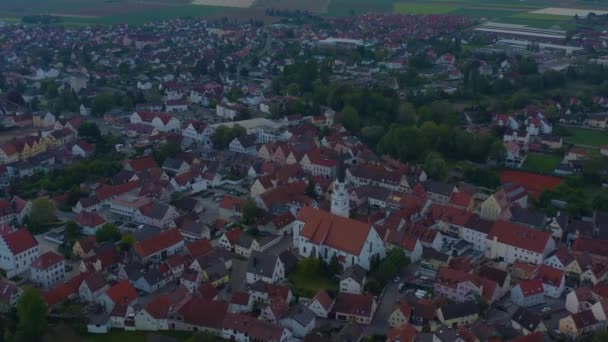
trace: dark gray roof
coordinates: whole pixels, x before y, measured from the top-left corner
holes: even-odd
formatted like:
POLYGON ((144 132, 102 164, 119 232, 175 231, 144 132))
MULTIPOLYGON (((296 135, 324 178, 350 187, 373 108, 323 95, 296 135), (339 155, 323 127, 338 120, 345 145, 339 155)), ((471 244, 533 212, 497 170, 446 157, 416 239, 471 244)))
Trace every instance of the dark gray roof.
POLYGON ((445 196, 451 196, 454 186, 450 184, 432 180, 428 180, 424 183, 424 187, 427 192, 438 194, 445 196))
POLYGON ((240 137, 237 138, 243 148, 248 148, 256 145, 257 139, 257 135, 253 134, 248 134, 250 135, 247 135, 240 137))
POLYGON ((279 257, 281 261, 284 265, 286 271, 293 269, 297 266, 298 262, 298 258, 290 251, 286 250, 279 254, 279 257))
POLYGON ((357 282, 357 283, 362 284, 366 276, 366 270, 361 267, 358 265, 354 265, 345 269, 341 276, 341 280, 344 280, 348 278, 351 278, 357 282))
POLYGON ((304 306, 297 306, 289 310, 288 316, 292 319, 296 321, 301 325, 306 327, 309 323, 315 319, 315 315, 308 307, 304 306))
POLYGON ((534 332, 539 324, 542 322, 542 316, 525 308, 519 308, 513 315, 511 319, 515 322, 529 331, 534 332))
POLYGON ((456 303, 450 303, 443 305, 440 309, 443 315, 444 320, 448 320, 456 318, 463 317, 471 315, 478 313, 478 307, 476 301, 466 301, 468 302, 456 303))
POLYGON ((274 272, 278 255, 262 252, 258 252, 254 251, 248 261, 247 272, 259 275, 265 277, 271 278, 274 272))
POLYGON ((476 215, 472 215, 463 226, 466 228, 479 232, 483 233, 488 234, 492 227, 494 223, 493 221, 482 219, 480 216, 476 215))
POLYGON ((544 228, 546 221, 546 216, 543 212, 530 209, 517 207, 516 206, 510 209, 512 214, 511 221, 513 222, 537 228, 544 228))

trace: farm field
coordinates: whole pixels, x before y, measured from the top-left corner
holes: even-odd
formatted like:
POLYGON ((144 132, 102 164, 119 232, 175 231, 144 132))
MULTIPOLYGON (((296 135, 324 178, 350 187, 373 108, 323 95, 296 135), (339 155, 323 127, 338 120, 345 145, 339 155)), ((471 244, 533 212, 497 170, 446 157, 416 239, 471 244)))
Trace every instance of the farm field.
POLYGON ((564 137, 564 142, 566 143, 583 146, 600 147, 604 145, 608 144, 608 131, 582 128, 574 127, 565 127, 569 135, 564 137))
POLYGON ((526 158, 522 168, 524 170, 539 173, 548 174, 552 174, 555 168, 561 163, 562 157, 557 155, 546 154, 536 153, 530 153, 526 158))

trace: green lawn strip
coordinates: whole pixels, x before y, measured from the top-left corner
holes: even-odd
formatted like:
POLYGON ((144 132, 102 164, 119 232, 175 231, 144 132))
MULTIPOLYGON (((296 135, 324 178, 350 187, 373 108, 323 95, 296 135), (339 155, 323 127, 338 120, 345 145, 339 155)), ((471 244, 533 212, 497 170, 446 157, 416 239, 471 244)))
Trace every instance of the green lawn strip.
POLYGON ((395 12, 399 13, 416 14, 446 14, 459 9, 459 6, 450 4, 436 3, 430 3, 426 4, 418 3, 396 3, 395 6, 395 12))
POLYGON ((371 12, 394 12, 394 4, 395 0, 331 0, 327 13, 328 16, 345 16, 355 14, 361 14, 371 12))
POLYGON ((560 163, 563 158, 561 156, 552 154, 530 153, 526 158, 522 168, 523 169, 528 171, 546 174, 552 174, 554 170, 560 163))
POLYGON ((323 276, 324 275, 313 275, 298 271, 295 271, 290 277, 290 281, 293 285, 292 287, 294 295, 298 295, 308 297, 312 297, 320 290, 337 291, 338 285, 336 281, 323 276))
POLYGON ((585 146, 589 146, 600 147, 604 145, 608 144, 608 131, 582 128, 574 127, 565 127, 569 133, 569 135, 564 137, 564 142, 570 144, 585 146))

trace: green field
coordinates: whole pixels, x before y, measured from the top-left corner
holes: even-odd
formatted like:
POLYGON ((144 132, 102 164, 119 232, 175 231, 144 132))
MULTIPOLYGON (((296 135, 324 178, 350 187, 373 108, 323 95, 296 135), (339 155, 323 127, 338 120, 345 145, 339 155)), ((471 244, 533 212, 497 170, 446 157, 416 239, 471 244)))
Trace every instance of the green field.
POLYGON ((456 5, 454 5, 439 3, 419 4, 417 3, 396 3, 395 6, 395 12, 399 13, 418 14, 447 14, 460 8, 456 5))
POLYGON ((356 15, 371 12, 393 12, 395 0, 331 0, 329 7, 328 5, 327 15, 332 16, 339 16, 356 15))
POLYGON ((563 158, 561 156, 549 154, 529 153, 522 167, 523 170, 540 173, 547 174, 552 174, 554 170, 560 163, 563 158))
POLYGON ((581 128, 569 127, 565 127, 565 128, 569 135, 564 137, 564 141, 565 143, 583 146, 587 146, 600 147, 604 145, 608 144, 608 131, 604 130, 600 130, 581 128))

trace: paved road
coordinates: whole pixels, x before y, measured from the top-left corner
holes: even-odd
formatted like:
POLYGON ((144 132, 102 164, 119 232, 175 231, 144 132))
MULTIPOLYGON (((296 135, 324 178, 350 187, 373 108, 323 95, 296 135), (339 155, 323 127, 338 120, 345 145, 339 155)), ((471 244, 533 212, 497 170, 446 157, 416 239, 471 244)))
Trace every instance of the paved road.
POLYGON ((378 307, 371 325, 366 328, 364 334, 367 336, 387 334, 385 333, 389 330, 388 319, 395 307, 395 304, 400 300, 400 295, 398 292, 398 283, 390 282, 385 288, 383 295, 379 300, 378 307))

